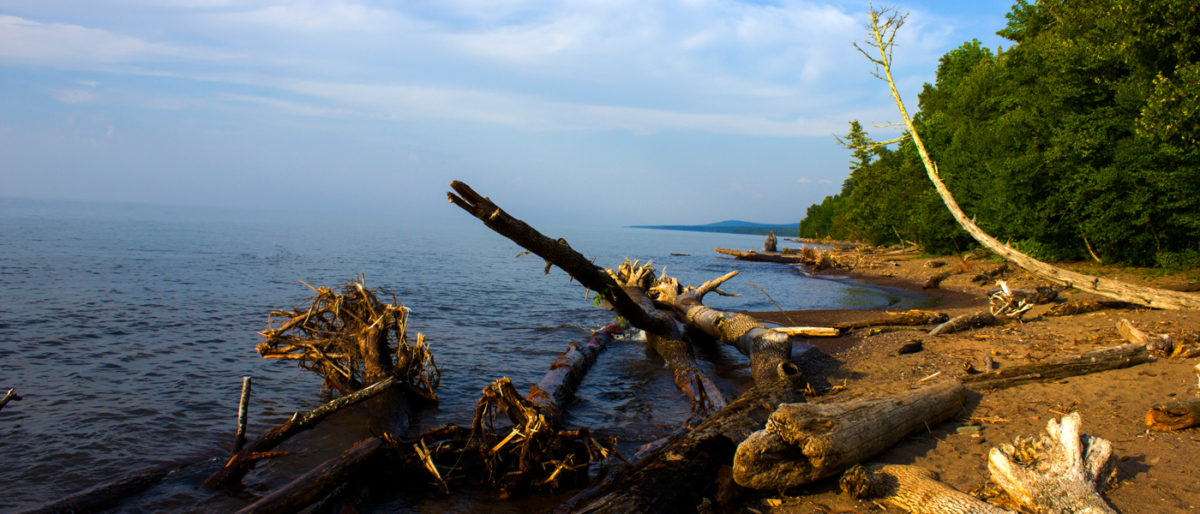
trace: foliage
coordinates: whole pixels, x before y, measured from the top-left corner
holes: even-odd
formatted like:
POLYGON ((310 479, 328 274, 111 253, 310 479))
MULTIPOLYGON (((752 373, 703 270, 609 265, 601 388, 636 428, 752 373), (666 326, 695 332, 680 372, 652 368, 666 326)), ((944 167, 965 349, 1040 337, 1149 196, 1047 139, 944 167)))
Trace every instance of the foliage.
MULTIPOLYGON (((946 183, 966 213, 997 239, 1013 241, 1045 259, 1080 259, 1088 256, 1084 238, 1106 262, 1176 266, 1194 262, 1200 253, 1200 21, 1195 0, 1073 0, 1032 2, 1017 0, 1000 35, 1014 42, 1009 48, 993 51, 972 40, 941 57, 935 83, 926 85, 919 97, 920 113, 914 119, 946 183)), ((956 225, 926 179, 912 144, 902 142, 893 149, 875 144, 855 121, 848 135, 838 140, 852 150, 850 173, 841 192, 810 208, 800 232, 859 238, 878 244, 913 241, 932 254, 961 251, 972 243, 956 225)))

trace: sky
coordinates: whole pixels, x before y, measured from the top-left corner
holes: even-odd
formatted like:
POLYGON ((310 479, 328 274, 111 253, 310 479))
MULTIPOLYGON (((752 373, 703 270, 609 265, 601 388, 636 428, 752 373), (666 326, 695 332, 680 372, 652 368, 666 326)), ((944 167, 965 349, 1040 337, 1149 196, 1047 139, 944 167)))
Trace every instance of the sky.
MULTIPOLYGON (((464 181, 511 213, 530 222, 607 226, 642 224, 699 224, 729 219, 795 224, 809 206, 838 191, 848 172, 849 153, 834 140, 857 118, 879 139, 892 138, 898 118, 884 83, 870 76, 875 68, 851 46, 865 39, 869 4, 859 1, 602 0, 549 2, 534 0, 0 0, 0 197, 54 198, 212 207, 329 211, 417 221, 466 219, 444 197, 451 179, 464 181)), ((903 97, 913 110, 922 84, 934 81, 938 57, 973 38, 995 49, 1012 1, 911 0, 887 6, 910 14, 896 40, 895 71, 903 97)))

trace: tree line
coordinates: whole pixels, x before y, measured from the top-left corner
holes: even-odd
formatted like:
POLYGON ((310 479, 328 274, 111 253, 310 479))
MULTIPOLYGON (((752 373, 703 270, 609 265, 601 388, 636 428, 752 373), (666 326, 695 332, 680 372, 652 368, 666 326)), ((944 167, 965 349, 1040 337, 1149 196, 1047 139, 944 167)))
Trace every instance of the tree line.
MULTIPOLYGON (((934 84, 926 84, 919 96, 919 112, 914 121, 938 165, 942 177, 962 207, 987 232, 1035 258, 1046 260, 1092 260, 1183 269, 1200 264, 1200 14, 1195 0, 1018 0, 1007 15, 1008 25, 997 33, 1012 44, 994 51, 972 40, 942 56, 934 84)), ((866 240, 874 244, 915 243, 930 253, 950 253, 974 247, 974 241, 956 224, 928 180, 915 147, 908 138, 889 145, 874 141, 858 121, 851 121, 849 133, 838 140, 851 151, 850 173, 839 192, 810 207, 799 227, 800 236, 866 240)))

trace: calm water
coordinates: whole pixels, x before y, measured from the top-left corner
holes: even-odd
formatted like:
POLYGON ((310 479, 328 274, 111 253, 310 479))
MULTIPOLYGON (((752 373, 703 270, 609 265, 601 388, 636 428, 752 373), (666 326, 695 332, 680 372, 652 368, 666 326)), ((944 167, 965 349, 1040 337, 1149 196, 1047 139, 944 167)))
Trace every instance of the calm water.
MULTIPOLYGON (((440 406, 417 419, 421 427, 467 422, 481 387, 504 375, 525 391, 567 345, 610 321, 613 314, 593 308, 583 288, 556 269, 543 276, 544 262, 534 256, 515 257, 522 249, 478 224, 428 228, 405 222, 322 221, 286 214, 0 199, 0 392, 14 386, 25 400, 9 403, 0 414, 0 511, 22 510, 74 492, 150 463, 179 466, 172 478, 122 507, 131 510, 227 510, 244 505, 248 498, 283 482, 361 436, 354 414, 330 420, 331 429, 313 431, 288 449, 294 453, 247 476, 248 491, 241 499, 196 490, 196 485, 228 455, 242 375, 254 376, 250 436, 324 401, 319 378, 288 363, 261 359, 253 349, 272 309, 307 305, 308 289, 297 281, 334 287, 365 273, 368 287, 393 291, 411 311, 410 330, 425 333, 443 370, 440 406)), ((624 256, 651 259, 684 282, 696 284, 737 268, 743 273, 722 289, 744 295, 739 298, 709 296, 708 304, 724 309, 771 310, 773 305, 748 282, 764 287, 785 309, 881 307, 899 300, 889 293, 848 282, 810 279, 782 264, 737 262, 717 257, 712 247, 757 247, 761 237, 668 231, 539 227, 550 236, 562 236, 601 266, 616 266, 624 256)), ((617 436, 630 445, 662 436, 687 415, 687 407, 659 362, 647 357, 639 342, 619 341, 600 360, 582 387, 570 423, 617 436)), ((732 393, 745 386, 745 358, 722 348, 705 364, 732 393)), ((439 510, 423 503, 410 508, 439 510)))

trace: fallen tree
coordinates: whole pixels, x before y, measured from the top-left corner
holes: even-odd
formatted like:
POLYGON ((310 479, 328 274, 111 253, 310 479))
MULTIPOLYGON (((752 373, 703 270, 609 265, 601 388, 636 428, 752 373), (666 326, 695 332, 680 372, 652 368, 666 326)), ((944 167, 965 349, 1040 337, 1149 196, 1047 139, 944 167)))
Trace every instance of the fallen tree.
POLYGON ((733 478, 742 487, 767 490, 784 489, 832 476, 887 449, 914 431, 936 425, 961 410, 967 390, 956 382, 946 382, 881 398, 858 399, 845 402, 816 404, 808 403, 790 403, 781 405, 771 415, 764 428, 755 432, 739 445, 733 463, 733 478))
POLYGON ((866 43, 877 51, 877 56, 855 45, 864 56, 883 70, 883 75, 875 75, 888 83, 891 95, 922 160, 928 177, 946 206, 961 227, 984 247, 1021 268, 1056 284, 1147 307, 1170 309, 1200 309, 1200 296, 1183 292, 1135 285, 1120 281, 1088 275, 1057 267, 1033 258, 999 241, 985 232, 962 210, 940 177, 936 163, 932 159, 902 101, 892 76, 891 65, 892 47, 896 33, 903 24, 906 16, 893 13, 885 19, 880 18, 888 12, 871 9, 870 27, 872 40, 866 43))
POLYGON ((1001 369, 973 375, 964 375, 958 378, 969 389, 980 391, 1006 388, 1034 381, 1051 380, 1132 366, 1149 361, 1149 354, 1145 346, 1132 343, 1044 361, 1038 363, 1010 366, 1001 369))

